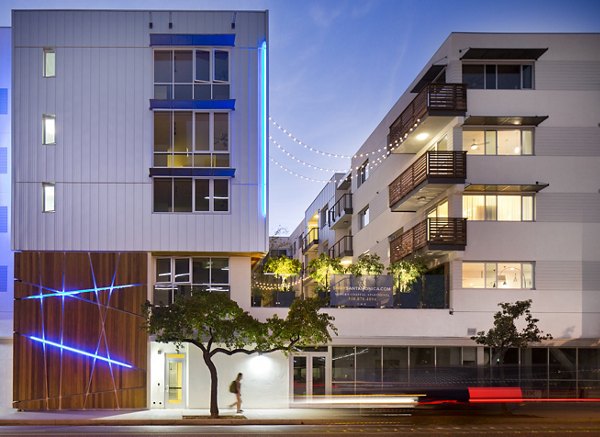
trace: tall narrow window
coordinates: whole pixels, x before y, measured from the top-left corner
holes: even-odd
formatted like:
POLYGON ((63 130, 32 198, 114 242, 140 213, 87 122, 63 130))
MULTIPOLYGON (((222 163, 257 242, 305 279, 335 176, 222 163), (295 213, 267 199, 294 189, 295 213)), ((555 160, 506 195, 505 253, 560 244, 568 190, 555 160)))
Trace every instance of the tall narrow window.
POLYGON ((43 114, 42 119, 42 142, 44 145, 55 144, 56 142, 55 133, 56 135, 55 127, 56 121, 54 115, 43 114))
POLYGON ((369 208, 368 206, 359 212, 359 229, 362 229, 368 225, 370 220, 369 215, 369 208))
POLYGON ((42 197, 43 195, 42 204, 42 212, 55 212, 55 184, 51 183, 42 183, 42 197))
POLYGON ((359 187, 368 179, 369 175, 369 162, 367 159, 359 168, 357 174, 357 187, 359 187))
POLYGON ((47 48, 43 50, 43 77, 55 77, 55 50, 53 49, 47 48))

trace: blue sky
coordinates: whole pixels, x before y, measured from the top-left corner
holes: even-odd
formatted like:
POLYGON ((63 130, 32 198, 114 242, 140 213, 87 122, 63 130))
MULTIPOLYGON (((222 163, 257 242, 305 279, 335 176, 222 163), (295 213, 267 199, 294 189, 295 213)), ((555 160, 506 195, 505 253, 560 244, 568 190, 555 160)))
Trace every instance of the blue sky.
MULTIPOLYGON (((270 116, 303 142, 321 150, 352 156, 436 50, 451 32, 600 32, 600 0, 453 1, 447 0, 315 0, 98 0, 94 1, 58 0, 0 0, 0 26, 10 26, 10 10, 33 8, 86 9, 207 9, 211 10, 254 9, 270 11, 270 116)), ((301 220, 305 209, 322 188, 323 184, 300 179, 270 164, 270 228, 272 233, 281 226, 291 232, 301 220)), ((342 169, 349 165, 348 160, 317 155, 301 147, 271 126, 271 134, 283 147, 300 160, 325 168, 342 169)), ((270 155, 290 170, 311 179, 322 180, 330 178, 330 173, 310 169, 291 159, 272 145, 270 155)))

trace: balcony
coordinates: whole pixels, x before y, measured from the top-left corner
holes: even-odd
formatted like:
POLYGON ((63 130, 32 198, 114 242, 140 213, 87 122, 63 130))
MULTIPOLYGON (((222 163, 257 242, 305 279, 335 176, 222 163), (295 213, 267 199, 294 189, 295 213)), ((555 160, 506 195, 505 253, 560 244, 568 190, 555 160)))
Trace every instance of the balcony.
POLYGON ((466 219, 462 218, 429 218, 419 223, 414 227, 394 238, 390 242, 390 262, 398 261, 421 250, 429 252, 444 252, 465 250, 467 240, 466 223, 466 219))
POLYGON ((329 250, 329 256, 332 258, 336 258, 353 257, 352 235, 348 235, 343 237, 334 244, 329 250))
POLYGON ((389 185, 389 206, 392 211, 412 212, 416 211, 452 185, 464 183, 466 178, 466 152, 460 151, 428 151, 418 159, 405 171, 389 185))
POLYGON ((415 153, 423 147, 424 141, 438 131, 454 117, 459 116, 464 116, 467 110, 467 88, 465 84, 432 83, 424 87, 390 127, 390 131, 388 135, 388 148, 398 153, 415 153))
POLYGON ((329 227, 332 229, 343 229, 349 227, 351 224, 351 216, 353 212, 352 201, 352 194, 346 193, 330 208, 328 212, 329 218, 329 227))
POLYGON ((304 237, 303 242, 303 253, 318 249, 319 239, 319 235, 318 228, 310 228, 304 237))

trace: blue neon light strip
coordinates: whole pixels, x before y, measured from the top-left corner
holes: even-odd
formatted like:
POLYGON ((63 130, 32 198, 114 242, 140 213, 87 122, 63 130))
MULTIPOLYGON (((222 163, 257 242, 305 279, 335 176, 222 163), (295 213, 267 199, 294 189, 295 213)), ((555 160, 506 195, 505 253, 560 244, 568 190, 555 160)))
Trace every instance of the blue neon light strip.
POLYGON ((122 285, 102 287, 95 288, 66 291, 55 290, 47 287, 41 287, 44 289, 52 292, 52 294, 44 294, 27 296, 22 299, 42 299, 50 297, 58 297, 71 296, 79 294, 100 291, 115 290, 134 287, 142 285, 143 284, 129 284, 127 285, 122 285))
POLYGON ((227 46, 231 47, 235 46, 235 34, 150 34, 150 46, 227 46))
POLYGON ((39 342, 45 345, 51 346, 78 354, 86 356, 113 364, 128 368, 132 368, 132 365, 115 360, 102 356, 88 352, 64 345, 48 340, 33 336, 24 336, 37 342, 39 342))
POLYGON ((266 41, 263 41, 261 47, 261 119, 261 138, 262 144, 261 143, 262 170, 261 181, 262 189, 261 210, 263 218, 267 216, 267 46, 266 41))

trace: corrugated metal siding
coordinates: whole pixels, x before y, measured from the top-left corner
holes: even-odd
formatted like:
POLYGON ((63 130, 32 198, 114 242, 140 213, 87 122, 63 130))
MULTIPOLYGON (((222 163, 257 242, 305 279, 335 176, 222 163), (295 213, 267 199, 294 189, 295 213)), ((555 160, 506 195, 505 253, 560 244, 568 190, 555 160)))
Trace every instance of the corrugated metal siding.
POLYGON ((538 222, 568 222, 591 223, 600 223, 600 195, 597 193, 542 193, 537 196, 536 203, 536 218, 538 222))
POLYGON ((598 127, 565 127, 541 126, 535 130, 535 154, 539 156, 600 156, 600 141, 598 135, 598 127))
POLYGON ((575 60, 565 61, 545 61, 541 60, 536 63, 535 87, 539 90, 600 90, 600 77, 597 72, 600 71, 600 62, 596 61, 575 60))
POLYGON ((254 252, 267 250, 266 219, 260 215, 258 120, 258 60, 257 43, 265 38, 266 14, 261 12, 238 12, 235 31, 231 29, 232 12, 172 12, 173 30, 168 30, 169 12, 152 12, 153 30, 148 29, 150 12, 92 11, 15 11, 14 15, 15 153, 15 247, 24 250, 88 250, 223 251, 254 252), (153 91, 153 66, 149 32, 198 33, 236 33, 236 47, 230 52, 232 97, 236 99, 236 110, 231 113, 231 159, 237 175, 231 181, 230 214, 152 214, 152 180, 148 175, 152 160, 153 114, 148 108, 153 91), (56 214, 41 214, 41 182, 56 182, 56 214), (42 146, 41 118, 44 113, 56 115, 57 145, 42 146), (42 78, 42 47, 56 47, 56 78, 42 78))

